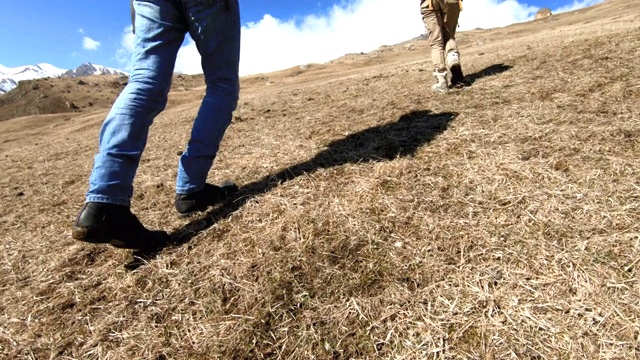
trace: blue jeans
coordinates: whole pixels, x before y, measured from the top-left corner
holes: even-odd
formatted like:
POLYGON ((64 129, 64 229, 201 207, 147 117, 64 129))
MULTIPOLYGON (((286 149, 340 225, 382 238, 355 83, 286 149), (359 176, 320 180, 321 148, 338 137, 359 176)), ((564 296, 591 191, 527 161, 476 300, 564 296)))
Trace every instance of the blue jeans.
POLYGON ((128 84, 116 100, 101 129, 99 140, 99 149, 90 178, 86 201, 107 203, 129 206, 133 191, 133 180, 146 144, 149 129, 155 117, 165 108, 173 74, 177 54, 187 32, 191 35, 201 56, 206 86, 206 92, 193 125, 189 142, 179 161, 176 185, 176 193, 187 194, 202 190, 208 174, 237 104, 239 88, 240 21, 238 0, 229 0, 229 8, 225 9, 225 1, 209 0, 136 0, 134 4, 136 33, 133 65, 128 84))

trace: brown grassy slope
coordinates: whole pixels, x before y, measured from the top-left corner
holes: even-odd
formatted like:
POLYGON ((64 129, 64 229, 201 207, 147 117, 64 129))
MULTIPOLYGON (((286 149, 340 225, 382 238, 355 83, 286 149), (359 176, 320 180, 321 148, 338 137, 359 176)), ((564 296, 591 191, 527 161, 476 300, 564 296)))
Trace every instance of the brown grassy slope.
MULTIPOLYGON (((109 75, 107 76, 90 76, 78 78, 49 78, 21 81, 16 88, 8 93, 0 95, 0 121, 26 116, 74 113, 85 113, 97 109, 103 110, 111 105, 117 96, 127 83, 129 78, 122 76, 109 75)), ((202 76, 194 76, 178 75, 174 77, 173 86, 174 90, 183 92, 202 85, 202 76)), ((70 116, 66 116, 67 122, 70 116)))
POLYGON ((195 220, 177 219, 171 206, 177 153, 184 145, 202 91, 172 91, 173 105, 156 119, 138 175, 133 209, 146 225, 173 230, 177 243, 134 271, 122 269, 131 254, 107 247, 79 245, 70 239, 70 226, 82 202, 100 124, 106 110, 53 117, 28 117, 0 122, 1 253, 0 282, 0 358, 36 359, 358 358, 532 358, 638 358, 640 351, 640 267, 639 97, 640 3, 614 0, 595 7, 533 23, 461 34, 464 68, 473 86, 444 96, 430 94, 430 66, 423 41, 409 51, 403 45, 356 59, 354 55, 301 72, 297 69, 245 78, 239 106, 209 180, 236 179, 242 187, 239 199, 195 220))

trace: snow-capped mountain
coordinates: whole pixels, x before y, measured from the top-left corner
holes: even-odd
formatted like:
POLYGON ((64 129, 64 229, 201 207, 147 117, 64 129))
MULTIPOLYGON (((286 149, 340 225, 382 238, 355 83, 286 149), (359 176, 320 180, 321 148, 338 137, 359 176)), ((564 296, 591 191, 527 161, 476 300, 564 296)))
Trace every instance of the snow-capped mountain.
POLYGON ((0 94, 6 93, 7 92, 11 90, 17 86, 17 82, 9 78, 6 78, 2 75, 0 75, 0 94))
POLYGON ((89 63, 85 63, 74 69, 68 70, 58 68, 50 64, 44 63, 34 65, 29 65, 10 68, 0 65, 0 94, 6 93, 16 87, 19 81, 25 80, 29 80, 48 77, 74 77, 94 75, 128 75, 126 72, 116 69, 100 65, 96 65, 89 63))
POLYGON ((12 68, 8 68, 0 65, 0 75, 4 78, 10 78, 17 82, 17 81, 47 77, 52 77, 59 76, 66 71, 46 63, 40 63, 42 64, 21 66, 12 68))
POLYGON ((29 65, 10 68, 0 65, 0 93, 5 93, 16 87, 19 81, 47 77, 54 77, 59 76, 66 71, 46 63, 42 63, 35 65, 29 65))
POLYGON ((104 66, 100 65, 95 65, 91 63, 85 63, 74 69, 63 72, 62 76, 71 78, 75 77, 95 75, 129 75, 125 72, 117 69, 104 66))

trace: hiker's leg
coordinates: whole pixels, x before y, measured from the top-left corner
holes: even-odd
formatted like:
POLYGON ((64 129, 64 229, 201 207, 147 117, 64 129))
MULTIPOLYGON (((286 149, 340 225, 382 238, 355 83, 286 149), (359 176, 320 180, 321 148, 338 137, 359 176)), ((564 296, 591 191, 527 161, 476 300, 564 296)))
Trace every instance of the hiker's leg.
POLYGON ((443 42, 445 45, 445 54, 447 54, 451 51, 458 53, 458 47, 455 38, 460 12, 460 6, 457 0, 446 0, 446 1, 443 13, 443 42))
POLYGON ((134 4, 136 12, 135 24, 136 28, 133 64, 128 84, 118 97, 103 124, 100 135, 100 148, 95 160, 86 201, 108 203, 128 206, 133 193, 133 182, 140 158, 145 147, 149 128, 155 116, 163 110, 166 104, 177 52, 185 36, 186 28, 182 14, 171 3, 164 0, 136 0, 134 4))
POLYGON ((199 51, 206 84, 206 92, 195 120, 187 147, 180 159, 176 184, 176 193, 181 194, 195 193, 203 188, 225 132, 232 119, 232 113, 237 105, 239 88, 240 21, 238 0, 228 0, 228 9, 224 1, 183 1, 186 15, 189 20, 189 31, 199 51))
POLYGON ((460 55, 455 38, 460 12, 460 4, 458 0, 446 0, 444 11, 443 24, 443 35, 445 46, 445 51, 446 65, 451 75, 451 85, 455 87, 464 86, 464 73, 463 75, 460 59, 460 55))
POLYGON ((443 28, 442 27, 442 5, 439 0, 426 0, 421 3, 421 12, 428 34, 428 39, 434 71, 433 74, 437 82, 432 86, 432 90, 441 93, 446 92, 448 88, 447 75, 444 58, 443 28))
POLYGON ((421 7, 422 17, 428 32, 428 42, 431 52, 432 62, 435 70, 441 70, 445 69, 444 54, 444 47, 442 29, 442 15, 440 6, 438 0, 432 0, 433 8, 426 6, 421 7))

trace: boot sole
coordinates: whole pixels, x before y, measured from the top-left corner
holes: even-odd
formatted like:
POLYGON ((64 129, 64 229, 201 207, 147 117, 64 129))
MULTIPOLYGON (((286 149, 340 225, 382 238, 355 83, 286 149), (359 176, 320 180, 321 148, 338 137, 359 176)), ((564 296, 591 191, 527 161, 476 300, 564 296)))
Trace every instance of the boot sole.
POLYGON ((110 243, 111 240, 102 233, 90 227, 85 227, 75 226, 72 231, 72 238, 76 240, 89 243, 96 244, 110 243))
POLYGON ((88 227, 83 227, 75 226, 72 231, 72 238, 78 241, 94 244, 108 244, 114 247, 122 249, 145 250, 159 247, 169 242, 170 236, 167 232, 160 230, 150 231, 149 239, 147 239, 148 244, 144 246, 140 246, 140 244, 135 244, 129 241, 114 239, 107 236, 102 232, 88 227))
MULTIPOLYGON (((225 193, 223 198, 218 199, 216 202, 209 204, 205 207, 199 207, 194 210, 189 211, 185 212, 178 212, 178 216, 181 218, 190 218, 195 216, 200 213, 206 212, 212 207, 217 206, 226 202, 233 198, 238 191, 238 187, 235 183, 231 182, 224 182, 221 186, 225 193)), ((176 210, 179 206, 176 205, 176 210)))
POLYGON ((439 94, 446 94, 448 91, 448 89, 446 88, 432 88, 432 91, 439 94))
POLYGON ((199 209, 187 212, 182 213, 178 212, 178 217, 182 218, 183 219, 187 219, 195 217, 199 214, 201 214, 207 212, 210 208, 221 204, 228 200, 226 198, 225 200, 212 204, 207 207, 203 209, 199 209))
POLYGON ((202 211, 198 210, 196 211, 195 211, 184 213, 178 213, 178 217, 183 218, 181 219, 186 219, 194 217, 198 214, 203 212, 207 210, 202 211))

